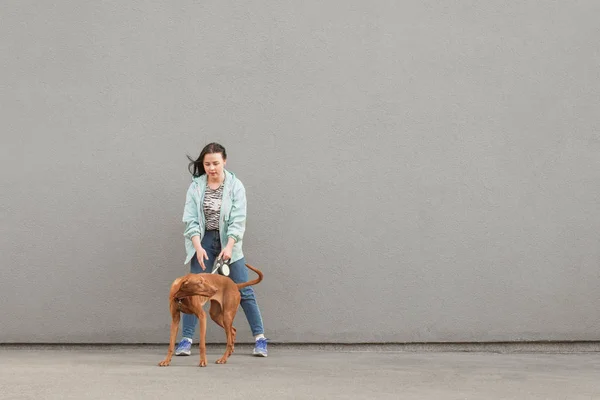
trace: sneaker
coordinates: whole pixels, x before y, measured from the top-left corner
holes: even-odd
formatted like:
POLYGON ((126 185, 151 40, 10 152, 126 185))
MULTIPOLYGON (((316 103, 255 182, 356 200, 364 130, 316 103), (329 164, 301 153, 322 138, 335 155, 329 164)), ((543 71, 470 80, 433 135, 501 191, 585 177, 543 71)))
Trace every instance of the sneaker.
POLYGON ((192 342, 190 339, 186 338, 182 338, 177 347, 175 353, 176 356, 188 356, 191 354, 191 350, 192 342))
POLYGON ((263 357, 267 357, 267 339, 265 338, 260 338, 255 342, 255 346, 253 351, 253 355, 263 357))

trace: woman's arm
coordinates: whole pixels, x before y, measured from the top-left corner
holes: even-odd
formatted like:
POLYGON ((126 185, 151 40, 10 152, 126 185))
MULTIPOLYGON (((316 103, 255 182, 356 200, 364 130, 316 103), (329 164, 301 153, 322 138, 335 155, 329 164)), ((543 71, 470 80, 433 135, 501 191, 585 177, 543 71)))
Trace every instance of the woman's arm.
POLYGON ((218 256, 227 259, 231 258, 233 250, 234 244, 242 239, 245 230, 246 214, 246 200, 245 189, 243 185, 240 181, 237 181, 233 189, 232 200, 232 206, 230 212, 227 228, 228 243, 218 256))
POLYGON ((186 195, 186 201, 183 216, 183 222, 186 224, 184 232, 184 236, 191 240, 196 251, 197 258, 202 269, 205 270, 204 260, 209 258, 208 257, 205 251, 201 246, 201 241, 199 223, 198 207, 194 195, 195 185, 192 183, 186 195))
POLYGON ((241 181, 237 181, 233 191, 232 206, 228 223, 227 229, 228 245, 232 241, 238 242, 242 240, 244 234, 246 221, 246 198, 245 189, 241 181))
POLYGON ((197 251, 200 246, 200 234, 198 210, 196 199, 193 197, 195 184, 191 184, 187 192, 186 197, 186 201, 184 209, 182 221, 185 223, 185 227, 183 235, 188 238, 191 239, 197 251))

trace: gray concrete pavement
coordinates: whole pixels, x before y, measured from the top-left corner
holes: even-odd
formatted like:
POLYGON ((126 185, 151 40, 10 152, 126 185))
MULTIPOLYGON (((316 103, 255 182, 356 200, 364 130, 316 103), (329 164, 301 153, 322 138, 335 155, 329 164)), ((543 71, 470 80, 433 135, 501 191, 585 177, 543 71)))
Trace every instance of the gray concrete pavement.
POLYGON ((270 358, 262 359, 250 357, 251 348, 247 345, 238 345, 235 353, 226 365, 213 364, 225 347, 218 345, 208 346, 209 366, 198 369, 197 349, 192 357, 174 357, 171 367, 161 368, 155 365, 165 356, 166 346, 0 346, 0 399, 184 399, 193 398, 218 399, 510 399, 600 399, 600 354, 593 352, 550 353, 534 352, 530 353, 399 351, 395 347, 377 346, 284 346, 270 345, 270 358))

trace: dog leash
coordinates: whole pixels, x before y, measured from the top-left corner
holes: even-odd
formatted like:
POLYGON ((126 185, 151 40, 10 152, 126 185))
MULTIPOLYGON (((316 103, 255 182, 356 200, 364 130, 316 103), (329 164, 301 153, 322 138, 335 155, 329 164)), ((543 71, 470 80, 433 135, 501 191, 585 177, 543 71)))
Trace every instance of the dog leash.
POLYGON ((218 258, 215 262, 211 274, 213 274, 217 273, 224 276, 229 276, 230 270, 229 265, 230 259, 228 260, 224 260, 220 258, 218 258))

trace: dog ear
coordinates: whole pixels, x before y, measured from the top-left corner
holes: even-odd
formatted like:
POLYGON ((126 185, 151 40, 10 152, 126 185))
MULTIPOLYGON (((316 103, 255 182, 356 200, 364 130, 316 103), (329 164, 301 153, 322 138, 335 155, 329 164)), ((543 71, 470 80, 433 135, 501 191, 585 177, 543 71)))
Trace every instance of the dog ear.
POLYGON ((197 283, 199 283, 198 291, 195 294, 208 297, 212 297, 218 290, 218 288, 210 283, 207 279, 203 279, 197 283))
POLYGON ((212 284, 209 284, 210 288, 216 292, 219 290, 219 287, 212 284))
POLYGON ((179 288, 185 287, 190 283, 188 278, 183 278, 180 283, 179 288))
POLYGON ((171 295, 178 291, 180 289, 182 282, 182 280, 185 278, 180 277, 178 278, 176 278, 171 285, 170 291, 171 295))

